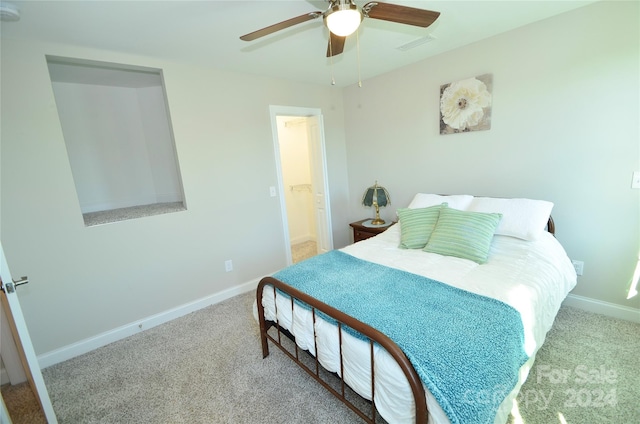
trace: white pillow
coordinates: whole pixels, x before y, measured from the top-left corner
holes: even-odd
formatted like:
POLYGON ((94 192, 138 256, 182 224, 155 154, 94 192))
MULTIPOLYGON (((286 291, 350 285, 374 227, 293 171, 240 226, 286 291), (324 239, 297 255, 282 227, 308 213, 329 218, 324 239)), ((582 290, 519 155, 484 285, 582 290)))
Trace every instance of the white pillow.
POLYGON ((554 204, 548 201, 519 198, 508 199, 502 198, 475 197, 469 207, 469 211, 501 213, 503 216, 494 234, 509 236, 531 241, 537 239, 544 230, 546 226, 554 204))
POLYGON ((473 196, 469 195, 442 195, 421 193, 417 193, 408 207, 412 209, 419 208, 424 208, 442 204, 443 203, 447 203, 449 208, 461 210, 466 210, 473 200, 473 196))

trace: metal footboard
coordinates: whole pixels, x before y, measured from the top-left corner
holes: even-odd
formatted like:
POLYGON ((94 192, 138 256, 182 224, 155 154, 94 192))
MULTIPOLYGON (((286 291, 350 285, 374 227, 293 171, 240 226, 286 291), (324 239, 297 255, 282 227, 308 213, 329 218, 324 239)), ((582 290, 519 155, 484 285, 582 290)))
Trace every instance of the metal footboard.
POLYGON ((364 323, 272 277, 265 277, 259 282, 256 295, 263 357, 269 356, 269 340, 281 350, 324 387, 368 423, 376 424, 374 354, 374 342, 386 350, 394 359, 406 377, 412 391, 415 404, 416 424, 427 424, 428 415, 424 387, 414 368, 402 350, 389 338, 377 330, 364 323), (342 378, 338 390, 325 381, 321 375, 320 369, 321 365, 317 358, 318 351, 316 329, 317 310, 337 321, 340 353, 340 375, 344 377, 344 370, 342 348, 342 326, 346 325, 369 339, 369 348, 371 363, 371 410, 367 413, 353 403, 346 395, 346 384, 342 378), (265 288, 274 291, 274 303, 276 299, 276 289, 287 295, 291 299, 292 317, 294 301, 296 299, 308 305, 312 313, 315 349, 315 357, 306 351, 302 352, 313 356, 313 365, 309 366, 301 360, 300 350, 293 335, 278 324, 276 311, 276 321, 265 320, 262 299, 265 288), (294 342, 293 353, 283 345, 283 335, 294 342), (276 335, 271 335, 268 330, 272 327, 276 328, 276 335))

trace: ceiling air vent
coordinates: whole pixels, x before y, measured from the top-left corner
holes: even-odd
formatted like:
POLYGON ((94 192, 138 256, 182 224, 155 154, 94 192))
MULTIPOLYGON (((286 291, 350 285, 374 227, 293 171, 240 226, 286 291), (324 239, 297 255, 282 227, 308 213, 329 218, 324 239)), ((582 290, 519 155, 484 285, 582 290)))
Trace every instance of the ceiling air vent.
POLYGON ((405 44, 398 47, 396 48, 401 51, 406 51, 432 41, 435 40, 435 36, 434 38, 430 33, 429 35, 422 37, 405 44))

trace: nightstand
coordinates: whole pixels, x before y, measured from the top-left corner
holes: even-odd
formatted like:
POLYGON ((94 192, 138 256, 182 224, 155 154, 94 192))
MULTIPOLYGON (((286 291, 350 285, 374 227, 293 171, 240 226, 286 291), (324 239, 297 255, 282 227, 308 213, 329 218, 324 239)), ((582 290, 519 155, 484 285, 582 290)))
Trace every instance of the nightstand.
POLYGON ((377 226, 363 225, 367 222, 371 222, 371 219, 366 219, 358 221, 348 224, 353 228, 353 233, 354 243, 359 241, 364 240, 379 234, 383 232, 389 228, 389 227, 396 222, 391 222, 387 221, 383 226, 377 226))

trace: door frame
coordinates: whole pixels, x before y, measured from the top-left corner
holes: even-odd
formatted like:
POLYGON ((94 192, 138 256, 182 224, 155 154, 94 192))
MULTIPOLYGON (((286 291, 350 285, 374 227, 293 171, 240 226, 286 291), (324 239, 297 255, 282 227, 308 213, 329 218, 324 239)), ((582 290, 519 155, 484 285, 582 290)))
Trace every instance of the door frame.
POLYGON ((323 117, 320 109, 290 106, 286 106, 270 105, 270 116, 274 149, 278 185, 279 197, 283 227, 284 240, 287 265, 291 265, 293 263, 288 225, 288 221, 284 188, 277 121, 277 116, 291 116, 307 118, 313 116, 317 117, 319 124, 319 151, 308 151, 312 155, 320 155, 321 169, 317 170, 322 174, 324 197, 324 205, 326 212, 326 237, 329 239, 324 241, 328 247, 333 248, 333 237, 331 221, 331 215, 329 189, 327 173, 326 154, 323 117))

